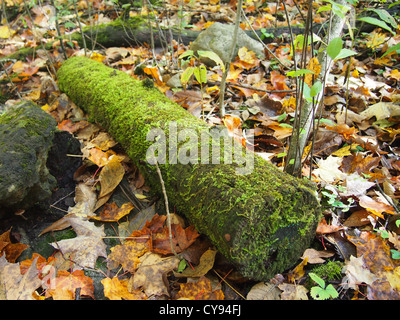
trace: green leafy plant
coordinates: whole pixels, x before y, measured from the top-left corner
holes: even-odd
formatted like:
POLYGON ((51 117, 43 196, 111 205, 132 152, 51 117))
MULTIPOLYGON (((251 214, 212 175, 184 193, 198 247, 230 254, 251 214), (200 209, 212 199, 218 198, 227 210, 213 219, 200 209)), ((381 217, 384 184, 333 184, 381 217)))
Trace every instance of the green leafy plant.
POLYGON ((314 273, 309 273, 309 275, 313 281, 317 283, 318 285, 311 288, 310 293, 312 298, 316 300, 326 300, 331 298, 333 299, 338 297, 338 293, 331 283, 327 285, 327 287, 324 280, 314 273))
POLYGON ((198 50, 196 56, 193 50, 187 50, 179 56, 178 60, 186 61, 190 61, 193 57, 197 62, 198 66, 190 66, 185 69, 181 76, 181 82, 184 87, 186 86, 193 75, 194 75, 196 79, 200 84, 201 88, 203 84, 207 83, 207 71, 205 66, 200 62, 201 58, 207 58, 212 60, 218 65, 220 65, 222 70, 225 70, 224 64, 220 58, 217 54, 211 51, 204 51, 198 50))
POLYGON ((203 102, 203 85, 207 83, 207 70, 204 64, 202 64, 201 59, 204 58, 210 59, 220 66, 224 73, 225 67, 223 62, 217 54, 211 51, 204 51, 198 50, 196 55, 193 50, 187 50, 178 57, 179 60, 183 61, 183 64, 181 61, 181 65, 187 64, 191 59, 195 59, 197 61, 196 66, 190 66, 186 67, 182 74, 180 79, 183 87, 186 88, 186 86, 194 74, 195 78, 200 85, 201 89, 201 97, 203 102))
POLYGON ((342 212, 347 212, 350 208, 354 200, 353 198, 349 198, 348 200, 348 204, 343 203, 340 198, 340 196, 334 193, 331 193, 327 191, 323 191, 321 192, 323 196, 327 197, 327 203, 331 206, 335 208, 341 209, 342 212))

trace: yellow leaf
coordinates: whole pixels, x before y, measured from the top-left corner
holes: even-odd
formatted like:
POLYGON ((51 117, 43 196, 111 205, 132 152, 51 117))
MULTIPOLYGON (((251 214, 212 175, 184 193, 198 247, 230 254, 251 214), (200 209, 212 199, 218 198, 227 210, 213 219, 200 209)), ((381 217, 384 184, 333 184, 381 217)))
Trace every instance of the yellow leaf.
POLYGON ((343 147, 336 151, 332 153, 333 156, 342 157, 351 155, 351 145, 346 145, 348 146, 343 147))
POLYGON ((129 292, 127 287, 128 279, 123 279, 119 280, 117 276, 112 278, 105 278, 100 281, 104 287, 104 294, 108 299, 113 300, 141 300, 146 299, 146 295, 140 290, 136 290, 132 292, 129 292))
POLYGON ((12 36, 15 32, 14 30, 10 30, 7 25, 3 25, 5 26, 0 26, 0 38, 5 39, 7 39, 12 36))
POLYGON ((313 77, 316 79, 320 73, 321 71, 321 65, 320 65, 318 60, 317 57, 313 57, 309 62, 307 66, 307 69, 314 72, 314 74, 312 74, 310 73, 305 75, 304 82, 311 86, 313 77))
POLYGON ((90 58, 91 59, 95 61, 100 62, 102 63, 106 57, 102 55, 95 52, 93 52, 90 58))
POLYGON ((107 163, 101 171, 99 178, 101 186, 101 190, 99 195, 99 199, 100 198, 107 194, 111 193, 118 185, 122 179, 125 173, 125 170, 122 165, 118 159, 113 159, 107 163))

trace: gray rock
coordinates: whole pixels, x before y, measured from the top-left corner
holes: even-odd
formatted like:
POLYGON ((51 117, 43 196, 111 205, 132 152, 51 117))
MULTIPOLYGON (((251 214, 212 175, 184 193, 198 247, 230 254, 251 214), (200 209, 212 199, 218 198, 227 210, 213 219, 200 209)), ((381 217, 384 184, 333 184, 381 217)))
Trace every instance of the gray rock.
POLYGON ((0 207, 19 209, 24 209, 28 208, 36 203, 44 200, 51 196, 52 189, 56 186, 56 180, 49 172, 46 164, 48 152, 51 147, 57 123, 55 119, 45 112, 37 105, 29 101, 24 101, 8 110, 4 113, 0 115, 0 207))
MULTIPOLYGON (((224 63, 228 61, 233 39, 234 29, 234 25, 229 25, 216 22, 209 27, 207 29, 200 33, 196 40, 191 44, 190 49, 194 51, 202 50, 207 51, 212 51, 219 55, 224 63)), ((236 49, 233 58, 234 60, 237 55, 239 48, 245 47, 250 51, 254 51, 259 58, 265 58, 264 50, 262 44, 248 36, 240 27, 238 31, 236 49)), ((204 59, 202 62, 209 66, 214 66, 215 64, 211 59, 204 59)))

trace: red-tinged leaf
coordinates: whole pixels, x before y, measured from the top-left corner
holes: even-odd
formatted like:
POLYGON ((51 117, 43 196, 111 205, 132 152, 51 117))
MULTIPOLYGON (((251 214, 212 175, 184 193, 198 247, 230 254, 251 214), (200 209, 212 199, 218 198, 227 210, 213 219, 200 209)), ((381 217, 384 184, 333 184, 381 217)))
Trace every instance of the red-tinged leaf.
POLYGON ((328 225, 325 219, 326 218, 322 218, 317 227, 316 233, 319 234, 326 234, 335 232, 342 229, 344 228, 340 226, 328 225))
POLYGON ((86 121, 73 122, 72 120, 68 119, 67 120, 63 120, 62 122, 58 124, 58 129, 72 133, 72 134, 88 126, 90 124, 86 121))

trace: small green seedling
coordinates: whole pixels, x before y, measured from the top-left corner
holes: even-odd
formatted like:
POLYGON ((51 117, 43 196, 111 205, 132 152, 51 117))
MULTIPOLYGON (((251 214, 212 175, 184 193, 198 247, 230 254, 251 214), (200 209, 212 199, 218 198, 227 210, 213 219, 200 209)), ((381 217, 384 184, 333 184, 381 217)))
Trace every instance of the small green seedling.
POLYGON ((319 276, 314 273, 309 273, 309 275, 313 281, 317 283, 318 285, 311 288, 310 293, 312 298, 316 300, 326 300, 330 298, 334 299, 338 297, 338 293, 331 283, 327 285, 329 286, 326 286, 325 281, 319 277, 319 276))

